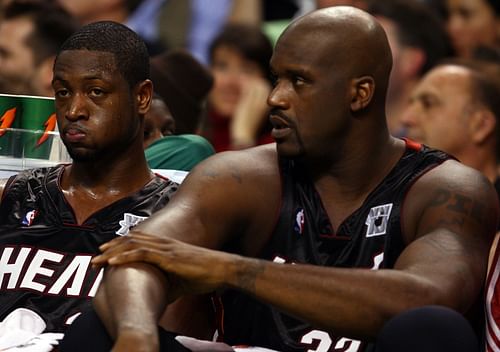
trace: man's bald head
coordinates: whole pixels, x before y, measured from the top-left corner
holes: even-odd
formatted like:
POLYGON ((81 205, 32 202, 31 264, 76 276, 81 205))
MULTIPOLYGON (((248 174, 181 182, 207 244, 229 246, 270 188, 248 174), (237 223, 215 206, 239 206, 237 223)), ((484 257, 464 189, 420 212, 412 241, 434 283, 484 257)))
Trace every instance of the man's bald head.
POLYGON ((307 55, 326 64, 330 65, 332 70, 343 70, 349 77, 354 78, 365 75, 372 76, 377 86, 375 93, 376 97, 385 101, 385 97, 392 63, 392 56, 387 38, 383 29, 373 16, 357 8, 346 6, 335 6, 314 11, 297 19, 288 26, 279 39, 276 47, 277 51, 282 46, 293 46, 297 48, 297 55, 307 55))

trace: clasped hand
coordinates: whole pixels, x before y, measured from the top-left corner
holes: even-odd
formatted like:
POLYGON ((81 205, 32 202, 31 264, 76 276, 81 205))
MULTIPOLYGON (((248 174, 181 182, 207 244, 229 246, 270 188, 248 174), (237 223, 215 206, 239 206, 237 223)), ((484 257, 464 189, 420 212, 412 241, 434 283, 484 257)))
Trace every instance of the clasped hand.
POLYGON ((116 238, 100 246, 101 254, 93 258, 92 262, 93 266, 120 265, 136 262, 146 262, 154 265, 166 272, 170 282, 175 281, 175 290, 182 290, 177 294, 196 293, 206 293, 227 285, 228 277, 233 270, 238 256, 223 252, 208 249, 189 244, 170 238, 160 238, 135 231, 126 236, 116 238))

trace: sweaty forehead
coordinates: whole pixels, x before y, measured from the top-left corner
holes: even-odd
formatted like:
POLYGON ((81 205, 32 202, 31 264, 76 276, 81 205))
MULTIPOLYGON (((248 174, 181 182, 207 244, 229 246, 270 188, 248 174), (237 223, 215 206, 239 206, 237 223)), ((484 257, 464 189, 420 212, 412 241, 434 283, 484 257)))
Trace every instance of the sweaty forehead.
POLYGON ((54 74, 66 72, 85 72, 92 75, 100 75, 107 76, 117 74, 117 70, 118 70, 115 58, 113 54, 108 52, 84 50, 68 50, 60 53, 57 58, 54 67, 54 74))

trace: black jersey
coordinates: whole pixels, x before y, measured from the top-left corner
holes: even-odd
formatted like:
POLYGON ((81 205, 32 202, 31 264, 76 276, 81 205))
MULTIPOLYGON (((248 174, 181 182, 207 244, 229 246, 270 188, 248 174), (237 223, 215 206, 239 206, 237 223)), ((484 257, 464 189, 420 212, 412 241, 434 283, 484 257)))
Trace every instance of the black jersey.
MULTIPOLYGON (((405 245, 403 241, 400 216, 405 196, 413 183, 427 171, 449 158, 447 154, 407 141, 406 151, 392 170, 368 196, 361 207, 355 211, 335 230, 332 226, 318 194, 314 186, 299 164, 291 160, 280 160, 282 179, 282 204, 277 224, 268 242, 261 253, 260 258, 280 263, 306 263, 320 266, 354 268, 392 268, 405 245)), ((284 352, 293 351, 345 351, 352 352, 372 350, 374 345, 339 336, 335 336, 296 319, 237 291, 228 291, 222 295, 223 311, 223 326, 221 333, 225 342, 234 345, 245 345, 265 347, 284 352)), ((302 304, 314 304, 314 302, 305 302, 302 304)))
POLYGON ((0 207, 0 321, 16 308, 25 307, 42 317, 47 326, 46 331, 55 332, 62 332, 94 295, 102 276, 102 270, 98 271, 91 268, 90 262, 92 257, 99 252, 98 246, 118 236, 126 235, 130 227, 145 219, 168 202, 178 185, 164 178, 157 176, 136 193, 117 201, 93 214, 81 225, 77 224, 72 209, 65 199, 60 187, 60 181, 65 166, 61 165, 50 168, 27 170, 10 179, 6 187, 0 207))

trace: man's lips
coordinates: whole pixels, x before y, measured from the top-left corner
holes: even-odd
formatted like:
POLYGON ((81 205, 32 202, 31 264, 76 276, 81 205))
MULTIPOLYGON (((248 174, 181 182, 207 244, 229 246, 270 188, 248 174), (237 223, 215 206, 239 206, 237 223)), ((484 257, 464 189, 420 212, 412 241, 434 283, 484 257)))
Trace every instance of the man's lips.
POLYGON ((290 120, 287 116, 282 113, 278 111, 272 111, 270 115, 270 121, 273 127, 272 132, 271 132, 274 139, 281 139, 285 137, 292 132, 291 124, 292 125, 290 120))
POLYGON ((85 138, 87 134, 83 129, 76 127, 68 127, 63 130, 63 133, 66 141, 73 142, 78 142, 85 138))

